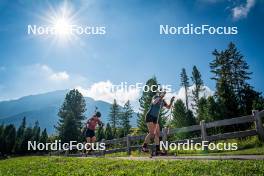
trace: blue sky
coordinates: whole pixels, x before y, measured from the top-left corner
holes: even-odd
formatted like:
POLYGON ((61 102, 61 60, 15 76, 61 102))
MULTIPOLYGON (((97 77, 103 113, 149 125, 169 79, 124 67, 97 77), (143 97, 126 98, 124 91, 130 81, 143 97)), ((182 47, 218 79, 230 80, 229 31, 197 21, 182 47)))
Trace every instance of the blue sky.
POLYGON ((234 42, 245 57, 253 74, 250 83, 259 91, 264 91, 263 77, 264 71, 263 47, 264 39, 263 35, 264 27, 263 21, 264 13, 264 2, 256 0, 230 1, 220 0, 195 0, 191 1, 155 0, 151 1, 135 0, 115 0, 111 1, 91 0, 70 1, 66 3, 70 14, 75 14, 74 19, 78 25, 97 25, 106 27, 106 35, 98 36, 84 36, 65 42, 54 42, 54 37, 31 36, 26 33, 28 24, 47 25, 46 19, 53 15, 51 9, 59 14, 61 7, 65 5, 65 1, 40 1, 20 0, 16 1, 0 0, 0 100, 16 98, 27 95, 41 93, 54 90, 71 88, 79 86, 83 89, 87 89, 97 83, 109 81, 115 85, 125 81, 131 84, 138 82, 144 82, 155 74, 161 84, 172 84, 174 90, 178 90, 180 82, 179 76, 181 69, 185 67, 190 77, 192 65, 196 65, 201 72, 205 85, 214 90, 215 82, 210 79, 211 75, 209 68, 209 62, 213 60, 211 53, 214 49, 225 49, 230 41, 234 42), (235 35, 159 35, 159 24, 178 26, 189 24, 199 25, 206 24, 213 26, 237 26, 239 33, 235 35))

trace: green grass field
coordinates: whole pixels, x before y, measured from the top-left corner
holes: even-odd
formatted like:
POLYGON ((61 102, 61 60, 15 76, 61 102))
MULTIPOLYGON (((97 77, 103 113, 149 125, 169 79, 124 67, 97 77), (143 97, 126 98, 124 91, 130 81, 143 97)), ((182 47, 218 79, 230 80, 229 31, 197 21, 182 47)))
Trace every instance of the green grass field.
MULTIPOLYGON (((235 151, 223 151, 219 152, 212 151, 208 152, 200 151, 196 151, 192 150, 188 151, 178 151, 168 152, 168 155, 174 155, 176 154, 178 156, 198 156, 202 155, 202 156, 226 155, 264 155, 264 146, 260 146, 262 147, 259 147, 243 149, 235 151)), ((149 155, 150 154, 136 151, 132 151, 131 156, 142 157, 148 157, 149 155)), ((108 154, 105 156, 112 156, 116 157, 120 156, 123 157, 128 156, 127 153, 128 152, 117 152, 119 153, 108 154)))
POLYGON ((2 176, 21 175, 19 176, 28 175, 69 175, 134 175, 199 175, 249 175, 263 175, 264 171, 264 161, 252 161, 246 160, 240 161, 236 160, 216 161, 194 161, 190 160, 178 161, 139 161, 123 160, 100 158, 81 158, 59 157, 39 157, 36 156, 32 157, 20 157, 3 160, 0 161, 0 175, 2 176))

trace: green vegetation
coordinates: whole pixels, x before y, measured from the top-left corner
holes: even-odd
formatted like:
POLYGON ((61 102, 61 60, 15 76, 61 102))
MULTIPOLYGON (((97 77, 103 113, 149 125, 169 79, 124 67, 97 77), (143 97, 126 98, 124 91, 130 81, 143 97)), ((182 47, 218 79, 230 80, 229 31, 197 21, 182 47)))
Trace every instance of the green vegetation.
POLYGON ((114 99, 114 101, 110 110, 109 119, 110 120, 108 120, 111 126, 113 137, 113 138, 117 138, 118 137, 117 132, 118 123, 120 118, 120 109, 116 101, 116 99, 114 99))
POLYGON ((130 122, 130 120, 133 116, 133 112, 134 112, 131 106, 130 101, 127 101, 124 106, 120 116, 120 124, 121 128, 119 133, 119 137, 123 137, 128 135, 130 131, 131 127, 130 122))
POLYGON ((30 175, 34 176, 45 175, 93 175, 141 175, 240 175, 262 175, 264 172, 264 161, 252 161, 246 160, 240 161, 236 160, 210 161, 194 161, 190 160, 178 161, 166 161, 162 160, 150 161, 139 161, 123 160, 100 158, 77 158, 55 157, 20 157, 0 161, 0 175, 10 176, 13 175, 30 175))
POLYGON ((258 147, 246 149, 239 150, 233 151, 211 151, 207 152, 203 151, 194 151, 196 150, 182 151, 182 150, 175 152, 170 152, 171 155, 176 154, 177 156, 181 156, 192 155, 190 156, 203 155, 207 156, 214 155, 264 155, 264 147, 262 146, 263 147, 258 147))
POLYGON ((37 120, 34 125, 32 129, 32 127, 26 125, 26 117, 24 117, 18 129, 13 125, 12 124, 8 125, 0 125, 0 156, 3 155, 22 154, 26 154, 40 152, 38 151, 28 151, 27 148, 27 142, 29 141, 33 141, 46 143, 48 140, 48 135, 46 130, 45 128, 42 132, 40 128, 37 120))
MULTIPOLYGON (((180 150, 168 151, 168 155, 187 156, 202 155, 206 156, 207 155, 264 155, 264 146, 263 142, 260 141, 257 136, 252 136, 254 137, 248 137, 244 139, 231 139, 218 141, 215 143, 237 143, 238 150, 234 151, 220 151, 216 150, 210 151, 212 150, 207 151, 197 150, 180 150)), ((136 151, 132 151, 131 156, 144 157, 149 156, 149 154, 147 153, 136 151)), ((114 157, 120 156, 124 157, 127 156, 127 152, 117 152, 119 153, 108 154, 105 156, 116 156, 114 157)))
MULTIPOLYGON (((264 107, 264 99, 260 92, 256 92, 252 86, 248 83, 251 73, 247 64, 244 58, 233 43, 230 43, 226 50, 213 52, 214 59, 210 64, 210 70, 214 75, 212 79, 216 81, 215 92, 213 96, 207 97, 203 96, 204 85, 201 74, 196 66, 193 67, 191 79, 193 83, 189 83, 189 78, 186 70, 183 68, 180 75, 181 83, 185 90, 185 101, 179 100, 175 102, 171 112, 162 108, 160 113, 159 122, 162 129, 166 124, 166 126, 179 128, 196 124, 203 120, 207 122, 251 114, 252 109, 262 110, 264 107), (194 86, 193 90, 189 91, 190 85, 194 86), (195 111, 190 110, 189 103, 195 111), (170 114, 172 118, 168 121, 167 119, 170 114)), ((161 174, 168 175, 182 174, 195 175, 207 175, 211 174, 222 175, 246 175, 259 174, 263 169, 263 161, 158 161, 154 162, 148 161, 124 161, 96 158, 91 159, 69 158, 47 157, 23 157, 0 161, 0 175, 16 175, 19 173, 34 175, 42 175, 59 173, 60 176, 65 174, 74 175, 96 174, 98 170, 99 175, 136 175, 134 174, 155 175, 161 174)), ((17 130, 13 125, 0 125, 0 155, 27 154, 35 154, 40 151, 30 152, 26 150, 27 141, 32 140, 43 143, 57 139, 61 139, 63 143, 72 140, 84 141, 83 137, 81 133, 81 123, 84 118, 84 114, 86 106, 83 96, 76 90, 71 90, 66 96, 58 114, 60 118, 56 127, 57 131, 56 136, 48 137, 46 130, 41 131, 37 121, 34 127, 27 127, 25 117, 17 130)), ((114 100, 109 116, 109 121, 105 128, 101 127, 97 130, 97 140, 110 139, 147 132, 145 116, 151 105, 151 101, 157 90, 143 91, 139 103, 140 106, 138 115, 137 128, 132 129, 130 123, 133 111, 128 100, 123 108, 114 100)), ((238 151, 210 151, 206 152, 202 151, 169 151, 169 155, 225 155, 248 154, 264 154, 264 145, 255 137, 252 138, 238 139, 216 142, 234 142, 238 143, 238 151)), ((254 124, 243 124, 230 126, 207 129, 209 135, 227 132, 254 128, 254 124)), ((200 133, 178 134, 174 136, 169 136, 168 140, 171 141, 200 136, 200 133)), ((158 89, 159 83, 155 76, 146 82, 146 86, 158 89)), ((149 156, 149 154, 133 151, 131 156, 149 156)), ((127 152, 123 152, 107 155, 108 156, 127 156, 127 152)), ((106 149, 118 147, 122 147, 123 143, 113 145, 109 145, 106 149)))
POLYGON ((196 66, 193 66, 192 75, 192 77, 191 77, 194 87, 193 91, 192 89, 192 94, 191 96, 193 100, 193 103, 191 104, 193 108, 195 113, 197 113, 198 106, 199 100, 201 96, 201 92, 205 90, 203 86, 204 86, 203 80, 202 80, 200 71, 198 70, 196 66))
MULTIPOLYGON (((201 156, 205 156, 224 155, 264 155, 264 146, 260 147, 258 147, 252 148, 244 149, 233 151, 211 151, 207 152, 195 150, 183 151, 184 150, 176 151, 169 151, 168 154, 170 156, 176 155, 177 156, 197 156, 197 155, 201 156)), ((150 154, 137 151, 132 151, 130 156, 137 157, 149 157, 149 155, 150 154)), ((105 156, 118 157, 128 157, 127 152, 117 152, 119 153, 108 154, 105 156)))
POLYGON ((82 125, 81 127, 82 123, 81 121, 85 119, 84 113, 86 110, 86 105, 85 100, 81 93, 76 89, 74 89, 69 91, 66 95, 65 99, 58 113, 59 119, 57 126, 55 127, 62 142, 67 142, 75 140, 80 141, 82 141, 82 131, 81 133, 82 125))

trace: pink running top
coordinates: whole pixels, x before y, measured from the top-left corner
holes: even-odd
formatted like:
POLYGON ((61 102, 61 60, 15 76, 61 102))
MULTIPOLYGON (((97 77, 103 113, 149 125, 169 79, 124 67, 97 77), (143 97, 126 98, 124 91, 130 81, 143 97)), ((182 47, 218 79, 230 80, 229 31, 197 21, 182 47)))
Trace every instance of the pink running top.
POLYGON ((99 119, 95 117, 91 117, 87 122, 87 128, 91 130, 95 130, 96 129, 96 125, 101 123, 100 119, 99 119))

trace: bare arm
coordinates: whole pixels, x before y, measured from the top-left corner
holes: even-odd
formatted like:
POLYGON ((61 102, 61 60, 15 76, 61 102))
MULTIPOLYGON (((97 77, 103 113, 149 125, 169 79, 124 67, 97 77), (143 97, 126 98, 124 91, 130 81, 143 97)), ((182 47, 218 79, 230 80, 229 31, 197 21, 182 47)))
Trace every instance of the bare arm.
POLYGON ((98 125, 101 126, 104 124, 102 122, 99 118, 98 120, 98 125))
POLYGON ((159 97, 157 97, 152 100, 152 104, 157 104, 160 100, 162 98, 159 97))
POLYGON ((170 101, 170 104, 167 104, 166 101, 164 106, 168 109, 170 109, 172 105, 175 98, 174 96, 173 96, 170 101))

